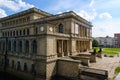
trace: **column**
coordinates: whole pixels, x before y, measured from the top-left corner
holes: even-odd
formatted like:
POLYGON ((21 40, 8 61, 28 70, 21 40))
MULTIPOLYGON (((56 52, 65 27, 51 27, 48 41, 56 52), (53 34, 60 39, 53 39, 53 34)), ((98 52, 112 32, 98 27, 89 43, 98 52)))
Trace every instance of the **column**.
POLYGON ((62 41, 61 50, 62 58, 64 55, 63 47, 64 43, 63 45, 63 40, 60 41, 62 41))
POLYGON ((81 42, 80 40, 80 53, 81 51, 81 47, 82 49, 81 45, 82 47, 81 42))
POLYGON ((69 51, 69 40, 67 40, 67 55, 68 57, 70 52, 69 51))
POLYGON ((83 52, 83 41, 81 41, 81 52, 83 52))
POLYGON ((80 41, 78 41, 78 52, 80 52, 80 41))
POLYGON ((85 41, 83 41, 83 46, 84 44, 83 51, 85 51, 85 41))
POLYGON ((59 40, 57 42, 57 51, 58 57, 62 57, 62 42, 63 41, 59 40))
POLYGON ((83 32, 82 34, 83 30, 81 25, 81 37, 83 37, 83 32))

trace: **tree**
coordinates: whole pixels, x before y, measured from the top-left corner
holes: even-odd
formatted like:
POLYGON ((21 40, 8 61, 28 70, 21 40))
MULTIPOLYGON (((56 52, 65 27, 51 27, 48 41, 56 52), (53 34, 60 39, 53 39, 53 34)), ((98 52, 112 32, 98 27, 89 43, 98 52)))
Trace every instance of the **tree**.
POLYGON ((93 39, 92 43, 92 47, 98 47, 98 41, 95 39, 93 39))

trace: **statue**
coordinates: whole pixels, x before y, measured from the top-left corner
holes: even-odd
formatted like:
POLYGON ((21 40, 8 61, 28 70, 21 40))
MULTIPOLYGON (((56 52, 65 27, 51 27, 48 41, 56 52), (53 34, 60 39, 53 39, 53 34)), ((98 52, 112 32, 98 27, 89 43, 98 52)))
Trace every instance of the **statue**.
POLYGON ((94 47, 93 55, 97 54, 96 53, 96 49, 94 47))
POLYGON ((101 49, 100 47, 98 52, 102 53, 102 47, 101 49))

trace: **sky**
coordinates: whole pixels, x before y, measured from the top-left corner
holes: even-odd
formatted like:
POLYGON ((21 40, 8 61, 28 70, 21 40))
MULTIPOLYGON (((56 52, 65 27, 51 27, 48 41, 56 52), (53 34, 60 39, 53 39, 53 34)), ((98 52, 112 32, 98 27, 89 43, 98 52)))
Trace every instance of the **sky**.
POLYGON ((91 22, 93 26, 92 29, 92 36, 95 37, 103 37, 108 36, 113 37, 114 35, 114 33, 120 33, 120 0, 0 0, 0 18, 10 15, 14 14, 21 11, 34 7, 38 8, 49 13, 53 14, 57 14, 65 12, 72 11, 77 12, 75 13, 87 20, 91 22))

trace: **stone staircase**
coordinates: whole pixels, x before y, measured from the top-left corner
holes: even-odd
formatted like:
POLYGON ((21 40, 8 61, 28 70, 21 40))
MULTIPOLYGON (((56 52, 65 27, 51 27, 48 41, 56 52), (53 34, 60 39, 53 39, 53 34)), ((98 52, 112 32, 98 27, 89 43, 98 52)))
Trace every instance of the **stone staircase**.
POLYGON ((106 80, 108 77, 108 71, 107 70, 103 70, 92 68, 84 67, 80 67, 79 74, 79 78, 83 80, 106 80))

